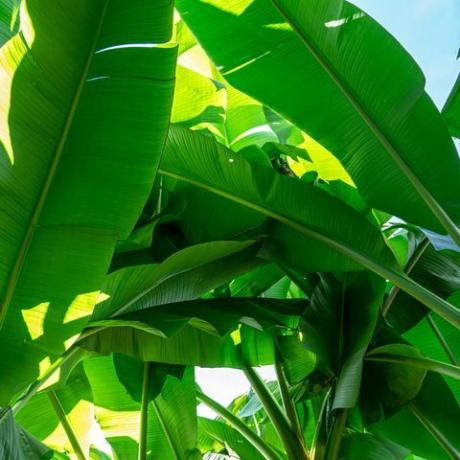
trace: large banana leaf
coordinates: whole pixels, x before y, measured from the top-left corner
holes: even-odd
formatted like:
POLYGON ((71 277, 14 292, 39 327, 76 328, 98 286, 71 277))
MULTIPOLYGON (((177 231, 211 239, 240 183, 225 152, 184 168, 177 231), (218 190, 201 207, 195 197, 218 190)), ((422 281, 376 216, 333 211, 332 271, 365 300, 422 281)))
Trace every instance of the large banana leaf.
POLYGON ((442 375, 450 377, 460 381, 460 367, 437 360, 424 357, 418 350, 418 349, 409 345, 401 344, 398 343, 386 345, 372 349, 366 356, 366 360, 376 362, 390 363, 417 368, 426 371, 436 372, 442 375))
POLYGON ((460 179, 460 164, 453 142, 439 113, 424 89, 424 77, 417 65, 391 35, 361 10, 345 0, 218 0, 214 1, 178 0, 177 7, 182 17, 228 81, 235 87, 276 110, 316 139, 339 158, 370 205, 426 227, 448 231, 460 245, 460 233, 452 221, 459 223, 458 186, 460 179))
POLYGON ((157 334, 162 337, 169 337, 173 335, 187 324, 207 332, 224 336, 234 330, 239 323, 246 324, 257 329, 261 330, 276 326, 296 327, 298 323, 296 316, 300 315, 306 307, 306 302, 302 299, 288 299, 280 300, 264 298, 251 298, 224 297, 220 298, 201 299, 148 307, 126 314, 116 315, 109 319, 91 322, 85 335, 91 334, 92 328, 115 327, 129 327, 157 334))
POLYGON ((0 385, 0 401, 8 402, 13 394, 20 391, 70 345, 70 338, 78 334, 91 314, 100 284, 107 269, 116 240, 126 238, 136 221, 149 192, 158 163, 171 109, 176 49, 167 45, 157 45, 168 41, 171 34, 173 6, 170 0, 155 1, 139 0, 129 4, 119 0, 106 1, 100 0, 29 0, 22 3, 20 31, 0 50, 0 107, 0 168, 1 186, 0 217, 0 306, 3 328, 0 336, 2 377, 0 385))
MULTIPOLYGON (((353 208, 321 189, 276 173, 268 168, 250 164, 212 139, 182 128, 170 129, 159 173, 174 180, 168 187, 178 193, 182 193, 187 201, 188 191, 191 187, 203 191, 210 196, 227 199, 230 204, 224 211, 232 210, 231 219, 241 226, 238 207, 247 210, 244 215, 245 224, 259 225, 271 217, 268 242, 265 255, 305 273, 312 271, 344 271, 364 267, 387 279, 445 318, 458 328, 460 324, 460 311, 410 279, 400 271, 392 254, 386 245, 378 228, 353 208)), ((194 214, 201 220, 204 215, 197 211, 206 203, 206 195, 198 202, 188 203, 189 211, 188 227, 192 226, 194 214)))

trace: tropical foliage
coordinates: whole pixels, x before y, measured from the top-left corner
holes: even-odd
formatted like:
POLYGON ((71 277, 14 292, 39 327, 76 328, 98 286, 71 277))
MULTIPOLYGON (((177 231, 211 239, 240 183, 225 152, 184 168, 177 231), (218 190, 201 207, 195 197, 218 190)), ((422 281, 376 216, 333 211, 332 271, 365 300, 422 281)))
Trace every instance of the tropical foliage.
POLYGON ((460 97, 458 81, 441 114, 424 89, 424 76, 413 59, 377 21, 344 0, 0 0, 0 348, 0 458, 9 460, 66 459, 257 460, 460 459, 460 159, 452 138, 460 136, 460 97), (242 369, 252 388, 225 408, 196 385, 194 367, 242 369), (256 367, 273 364, 277 379, 264 383, 256 367), (197 417, 197 404, 207 405, 217 418, 197 417))

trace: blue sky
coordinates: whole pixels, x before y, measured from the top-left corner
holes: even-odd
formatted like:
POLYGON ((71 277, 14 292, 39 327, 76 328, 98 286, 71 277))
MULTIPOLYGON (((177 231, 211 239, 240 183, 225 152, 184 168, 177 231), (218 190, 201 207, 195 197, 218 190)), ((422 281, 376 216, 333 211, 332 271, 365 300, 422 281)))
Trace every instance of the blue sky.
MULTIPOLYGON (((353 0, 354 3, 379 22, 409 51, 424 72, 426 79, 426 89, 436 104, 441 109, 455 81, 460 70, 460 62, 456 58, 460 44, 460 0, 353 0)), ((197 379, 204 392, 226 406, 231 400, 249 389, 249 385, 241 372, 236 370, 222 369, 197 369, 197 379)), ((264 378, 274 378, 274 373, 270 366, 261 371, 264 378)), ((212 412, 201 405, 199 409, 200 415, 213 416, 212 412)))
POLYGON ((460 0, 353 0, 354 3, 381 23, 387 30, 393 34, 415 59, 424 72, 427 82, 426 88, 438 107, 442 107, 453 85, 460 70, 460 65, 456 58, 460 44, 460 0))

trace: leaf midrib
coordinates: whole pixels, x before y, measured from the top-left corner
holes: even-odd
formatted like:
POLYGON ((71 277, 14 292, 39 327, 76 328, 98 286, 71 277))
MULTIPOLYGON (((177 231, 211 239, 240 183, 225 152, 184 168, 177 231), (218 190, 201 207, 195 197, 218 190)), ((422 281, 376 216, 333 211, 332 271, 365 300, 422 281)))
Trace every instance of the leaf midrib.
POLYGON ((96 49, 110 0, 105 0, 98 26, 94 35, 93 43, 87 58, 67 116, 49 167, 48 173, 30 219, 23 239, 18 251, 16 259, 10 276, 7 282, 6 290, 0 305, 0 330, 2 327, 11 301, 26 259, 27 253, 33 240, 36 228, 45 204, 63 152, 81 97, 86 80, 96 49))
POLYGON ((278 0, 271 0, 273 4, 280 14, 291 26, 296 34, 318 63, 356 111, 376 138, 396 164, 407 177, 433 214, 444 228, 448 232, 460 248, 460 231, 442 207, 411 169, 397 150, 371 117, 366 111, 356 96, 353 91, 339 73, 334 71, 334 67, 303 31, 297 23, 295 19, 291 18, 281 5, 278 0))

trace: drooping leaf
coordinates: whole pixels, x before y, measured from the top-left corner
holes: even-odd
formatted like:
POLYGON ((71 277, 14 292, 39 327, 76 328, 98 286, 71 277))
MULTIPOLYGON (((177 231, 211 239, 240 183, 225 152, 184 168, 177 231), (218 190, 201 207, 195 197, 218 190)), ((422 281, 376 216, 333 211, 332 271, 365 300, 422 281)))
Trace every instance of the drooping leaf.
MULTIPOLYGON (((250 242, 214 242, 190 247, 176 253, 161 264, 155 265, 129 267, 110 274, 103 291, 107 299, 98 305, 93 318, 93 325, 100 325, 99 329, 89 330, 76 345, 104 353, 119 352, 144 360, 180 364, 208 366, 242 366, 235 345, 243 340, 243 353, 250 363, 257 365, 274 363, 274 348, 271 334, 258 331, 252 332, 252 327, 261 327, 250 315, 258 316, 257 298, 253 309, 251 299, 242 299, 241 304, 252 308, 252 312, 239 307, 233 312, 224 305, 238 305, 238 299, 222 300, 222 317, 215 314, 221 299, 212 299, 206 308, 208 300, 179 304, 198 298, 209 290, 215 288, 246 271, 253 269, 258 263, 254 263, 254 251, 250 242), (236 327, 239 320, 252 325, 247 328, 243 327, 223 337, 218 336, 218 329, 223 335, 236 327), (130 311, 127 321, 117 321, 116 316, 130 311), (140 315, 146 315, 147 324, 136 318, 136 309, 140 315), (199 306, 196 312, 194 305, 199 306)), ((261 321, 269 325, 283 325, 290 315, 297 314, 302 305, 302 300, 295 306, 296 300, 290 306, 282 302, 278 305, 285 307, 286 320, 275 316, 270 317, 261 309, 261 321)), ((276 301, 262 300, 261 304, 276 305, 276 301)))
POLYGON ((110 319, 91 323, 94 329, 89 328, 77 343, 79 347, 101 353, 122 353, 141 360, 175 364, 196 365, 204 367, 241 367, 244 363, 239 355, 236 345, 241 342, 243 358, 253 365, 273 364, 274 360, 274 350, 273 339, 270 333, 261 332, 263 328, 296 325, 299 312, 304 308, 303 300, 285 300, 237 298, 216 298, 152 307, 110 319), (246 327, 237 328, 238 322, 245 323, 246 327))
MULTIPOLYGON (((441 318, 431 314, 404 335, 405 339, 415 346, 426 356, 433 359, 453 364, 458 366, 460 362, 460 338, 457 330, 441 318)), ((450 387, 460 404, 460 382, 449 377, 445 377, 450 387)), ((454 305, 460 308, 460 291, 458 291, 447 299, 454 305)))
POLYGON ((260 330, 268 329, 275 326, 297 327, 298 317, 305 307, 305 302, 301 299, 285 299, 281 300, 265 298, 250 298, 224 297, 186 301, 148 307, 146 306, 139 310, 105 319, 90 322, 87 331, 87 335, 91 334, 93 328, 120 327, 130 327, 149 332, 165 337, 170 337, 179 331, 184 326, 189 324, 198 329, 223 336, 234 330, 239 322, 260 330))

